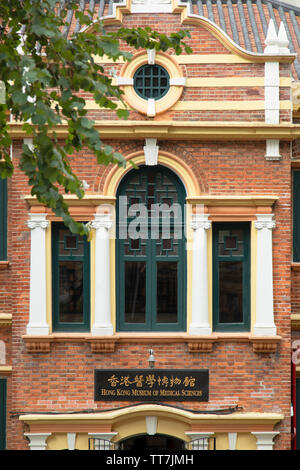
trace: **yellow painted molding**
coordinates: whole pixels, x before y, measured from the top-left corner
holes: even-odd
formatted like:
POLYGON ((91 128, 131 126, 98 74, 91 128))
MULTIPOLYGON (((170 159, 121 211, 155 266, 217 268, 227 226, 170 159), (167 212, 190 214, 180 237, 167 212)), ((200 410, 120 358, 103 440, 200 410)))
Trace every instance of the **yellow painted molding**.
POLYGON ((12 322, 12 314, 10 314, 0 313, 0 326, 6 326, 11 324, 12 322))
MULTIPOLYGON (((97 194, 85 194, 85 195, 81 200, 75 195, 64 195, 64 201, 70 206, 79 206, 77 205, 86 206, 98 206, 102 204, 115 204, 115 197, 113 197, 97 194)), ((27 203, 31 206, 44 206, 44 204, 39 202, 35 196, 27 195, 23 197, 27 203)))
MULTIPOLYGON (((198 77, 186 78, 185 88, 195 87, 196 88, 205 88, 228 87, 232 88, 249 87, 264 87, 265 83, 265 77, 241 77, 233 76, 231 77, 198 77)), ((291 87, 291 77, 280 77, 280 87, 291 87)), ((115 78, 112 81, 113 86, 117 84, 117 81, 115 78)))
MULTIPOLYGON (((207 111, 211 110, 222 111, 231 110, 238 111, 242 111, 265 110, 265 100, 237 101, 213 101, 178 101, 171 109, 176 111, 197 110, 207 111)), ((288 100, 284 101, 280 101, 280 110, 292 110, 292 102, 288 100)))
MULTIPOLYGON (((275 139, 291 141, 300 138, 300 124, 294 124, 290 122, 282 122, 277 125, 267 124, 262 121, 175 121, 152 120, 141 121, 101 120, 95 121, 95 127, 101 135, 102 139, 144 140, 146 138, 161 138, 171 140, 217 140, 228 141, 236 140, 243 141, 247 140, 251 141, 256 140, 275 139)), ((26 133, 22 128, 22 123, 10 123, 10 131, 11 138, 20 139, 28 137, 26 133)), ((68 134, 68 128, 66 124, 62 124, 49 132, 56 132, 58 138, 65 138, 68 134)))
POLYGON ((268 423, 273 426, 284 419, 284 415, 280 413, 251 413, 235 412, 229 415, 211 414, 198 414, 184 409, 169 407, 163 405, 147 404, 143 404, 130 407, 106 411, 99 413, 57 414, 53 415, 41 414, 27 414, 19 416, 19 420, 30 425, 34 423, 42 422, 46 423, 61 422, 86 422, 101 421, 105 422, 114 421, 129 415, 133 418, 138 415, 144 415, 148 413, 158 416, 173 416, 191 423, 207 423, 216 422, 230 424, 244 423, 260 424, 268 423))
MULTIPOLYGON (((172 95, 170 101, 165 99, 164 97, 156 102, 157 114, 162 112, 169 108, 174 111, 184 111, 195 110, 208 111, 212 110, 221 111, 231 110, 238 111, 242 111, 265 110, 265 100, 241 100, 223 101, 217 100, 203 101, 205 100, 197 101, 196 100, 190 101, 178 101, 171 105, 172 101, 176 101, 175 97, 172 95)), ((137 109, 145 115, 147 112, 147 101, 141 98, 137 99, 137 95, 132 86, 125 86, 125 99, 129 99, 127 103, 130 109, 137 109), (139 105, 134 105, 134 100, 138 101, 139 105)), ((92 100, 86 100, 86 110, 93 111, 105 109, 99 106, 92 100)), ((293 106, 292 101, 288 100, 282 100, 280 103, 280 110, 292 110, 293 106)), ((115 101, 119 108, 124 109, 124 104, 120 101, 115 101)), ((173 87, 175 91, 176 92, 175 87, 173 87)))
POLYGON ((12 370, 12 366, 4 365, 0 365, 0 376, 2 375, 11 374, 12 370))
POLYGON ((300 330, 300 314, 291 314, 291 326, 292 330, 300 330))
POLYGON ((278 196, 273 194, 269 195, 218 195, 203 194, 193 197, 187 197, 187 202, 193 204, 202 204, 206 206, 250 206, 262 206, 271 207, 279 198, 278 196))

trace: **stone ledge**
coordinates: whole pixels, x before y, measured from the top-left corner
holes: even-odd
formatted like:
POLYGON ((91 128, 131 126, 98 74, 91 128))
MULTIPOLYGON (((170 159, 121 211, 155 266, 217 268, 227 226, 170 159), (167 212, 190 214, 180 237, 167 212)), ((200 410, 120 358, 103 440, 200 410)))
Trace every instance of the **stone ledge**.
POLYGON ((12 322, 12 315, 10 314, 0 313, 0 327, 3 326, 10 326, 12 322))
POLYGON ((0 270, 4 270, 9 268, 10 264, 10 262, 8 261, 0 261, 0 270))
POLYGON ((255 353, 272 353, 276 352, 278 345, 281 340, 281 336, 255 336, 249 333, 215 333, 205 336, 190 335, 186 333, 151 333, 147 334, 137 333, 117 333, 111 336, 94 336, 84 333, 55 333, 48 336, 34 336, 24 335, 23 339, 28 353, 50 353, 51 349, 51 344, 55 342, 77 342, 89 343, 92 353, 114 353, 117 344, 137 344, 141 343, 162 344, 186 343, 190 353, 211 353, 213 350, 214 343, 229 342, 233 343, 240 342, 251 343, 255 353))
POLYGON ((300 330, 300 314, 291 314, 291 324, 292 330, 300 330))
POLYGON ((260 337, 256 337, 252 336, 250 339, 251 344, 252 342, 253 351, 256 353, 275 353, 276 351, 281 338, 280 336, 260 337))

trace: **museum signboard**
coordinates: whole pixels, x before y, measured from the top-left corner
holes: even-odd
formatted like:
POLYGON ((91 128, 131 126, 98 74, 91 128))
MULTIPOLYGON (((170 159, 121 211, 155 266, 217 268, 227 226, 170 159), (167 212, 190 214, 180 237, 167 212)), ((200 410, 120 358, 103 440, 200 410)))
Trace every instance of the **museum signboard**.
POLYGON ((209 397, 209 371, 205 369, 198 370, 192 369, 109 369, 95 369, 94 396, 95 401, 175 401, 208 401, 209 397))

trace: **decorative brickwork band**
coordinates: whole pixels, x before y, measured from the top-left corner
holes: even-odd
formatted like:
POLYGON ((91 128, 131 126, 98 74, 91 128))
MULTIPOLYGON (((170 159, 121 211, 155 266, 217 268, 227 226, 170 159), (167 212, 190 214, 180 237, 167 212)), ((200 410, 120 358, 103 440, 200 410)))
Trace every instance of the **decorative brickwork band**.
POLYGON ((257 265, 256 288, 256 323, 254 327, 254 336, 276 336, 276 327, 274 323, 273 298, 273 276, 272 253, 272 231, 275 227, 275 221, 273 221, 273 214, 258 214, 255 224, 255 228, 257 229, 257 265))
POLYGON ((30 266, 30 303, 29 322, 27 326, 27 335, 49 335, 49 328, 46 317, 46 259, 45 236, 45 230, 49 224, 45 214, 30 214, 30 220, 26 223, 31 230, 31 243, 30 266))
POLYGON ((96 214, 94 220, 91 225, 96 231, 95 260, 95 314, 94 323, 91 330, 92 335, 94 336, 113 335, 113 327, 111 321, 111 305, 110 270, 110 242, 109 231, 112 226, 112 217, 110 213, 103 214, 96 214))
POLYGON ((192 320, 189 333, 192 335, 211 335, 211 328, 209 322, 208 280, 207 249, 207 230, 211 228, 211 223, 208 219, 208 214, 194 214, 191 223, 191 227, 194 231, 193 248, 193 256, 192 299, 192 320))

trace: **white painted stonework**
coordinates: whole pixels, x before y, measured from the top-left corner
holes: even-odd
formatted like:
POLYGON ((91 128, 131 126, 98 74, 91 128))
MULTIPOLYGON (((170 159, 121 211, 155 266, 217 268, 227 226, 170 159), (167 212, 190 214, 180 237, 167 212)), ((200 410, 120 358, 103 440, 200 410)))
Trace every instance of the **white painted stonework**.
POLYGON ((145 159, 145 164, 148 166, 153 166, 157 165, 158 159, 158 154, 159 148, 157 145, 157 139, 151 139, 145 139, 144 153, 145 159))
POLYGON ((67 434, 68 450, 75 450, 76 434, 77 433, 72 432, 71 434, 70 432, 68 433, 67 434))
POLYGON ((31 242, 30 265, 30 303, 29 322, 27 326, 27 335, 49 335, 49 328, 46 317, 46 256, 45 235, 45 231, 49 223, 46 219, 46 214, 30 214, 30 220, 26 223, 31 230, 31 242))
POLYGON ((265 157, 267 161, 268 160, 277 161, 281 159, 280 150, 280 141, 277 139, 267 139, 266 142, 266 153, 265 157))
POLYGON ((32 450, 46 450, 47 445, 46 442, 47 438, 52 434, 50 433, 24 433, 24 436, 28 437, 30 441, 29 446, 31 451, 32 450))
POLYGON ((276 327, 274 321, 273 294, 273 273, 272 250, 272 231, 275 227, 275 222, 273 219, 273 214, 257 214, 257 220, 255 223, 255 227, 257 231, 257 262, 256 285, 256 323, 254 327, 254 335, 265 336, 271 336, 276 335, 276 327))
POLYGON ((95 255, 95 317, 91 332, 93 336, 112 335, 113 333, 113 327, 111 321, 111 309, 110 266, 110 240, 109 231, 112 226, 112 216, 108 213, 95 214, 95 218, 92 222, 90 226, 96 230, 95 255))
POLYGON ((171 0, 132 0, 131 13, 171 13, 172 9, 171 0))
POLYGON ((156 114, 155 99, 149 98, 147 102, 147 116, 150 117, 154 117, 156 114))
POLYGON ((154 49, 147 49, 148 63, 148 64, 153 65, 155 64, 156 52, 156 50, 154 49))
POLYGON ((236 450, 237 434, 236 432, 229 432, 228 434, 228 438, 229 450, 236 450))
POLYGON ((127 77, 117 77, 117 85, 121 86, 132 85, 133 87, 134 82, 133 78, 127 77))
POLYGON ((157 432, 157 424, 158 420, 157 416, 146 416, 146 426, 147 434, 150 435, 155 435, 157 432))
POLYGON ((251 434, 255 436, 257 441, 257 450, 273 450, 274 443, 273 441, 275 437, 280 433, 278 432, 252 432, 251 434))
POLYGON ((192 269, 193 273, 192 282, 192 320, 189 332, 192 335, 210 335, 212 331, 209 321, 208 279, 207 241, 207 232, 211 227, 211 223, 208 219, 208 214, 193 214, 191 226, 194 232, 193 242, 192 269))

